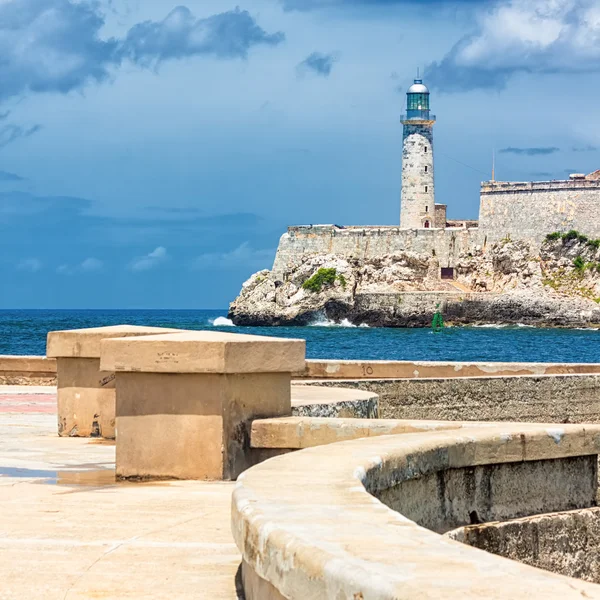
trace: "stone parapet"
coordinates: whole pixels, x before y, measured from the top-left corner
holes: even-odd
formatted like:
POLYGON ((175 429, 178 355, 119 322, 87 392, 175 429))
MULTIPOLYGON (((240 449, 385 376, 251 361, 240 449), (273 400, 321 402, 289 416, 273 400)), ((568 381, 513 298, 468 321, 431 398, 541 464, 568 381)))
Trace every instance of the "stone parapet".
POLYGON ((18 356, 0 355, 0 385, 45 386, 56 384, 56 360, 52 358, 47 358, 43 356, 18 356))
POLYGON ((456 430, 477 427, 491 427, 498 424, 449 421, 426 421, 382 419, 301 417, 283 417, 271 419, 260 419, 253 421, 251 433, 251 447, 256 448, 295 450, 324 445, 349 440, 386 435, 393 435, 443 430, 456 430))
POLYGON ((483 182, 481 185, 481 194, 503 193, 529 191, 541 191, 548 192, 564 190, 600 190, 600 180, 573 179, 575 180, 532 181, 528 182, 511 182, 493 181, 483 182))
POLYGON ((597 489, 597 457, 600 446, 600 427, 511 425, 498 426, 433 432, 348 441, 287 454, 250 469, 239 478, 232 498, 232 532, 243 557, 242 576, 246 600, 326 598, 352 598, 403 599, 416 598, 528 600, 532 598, 600 598, 600 586, 549 573, 459 544, 426 529, 445 531, 461 524, 498 517, 517 518, 550 510, 567 510, 594 506, 597 489))
POLYGON ((501 362, 454 362, 432 361, 370 361, 348 360, 306 360, 306 370, 294 376, 299 379, 388 379, 454 378, 499 376, 512 377, 527 375, 576 374, 600 374, 600 363, 533 363, 501 362))

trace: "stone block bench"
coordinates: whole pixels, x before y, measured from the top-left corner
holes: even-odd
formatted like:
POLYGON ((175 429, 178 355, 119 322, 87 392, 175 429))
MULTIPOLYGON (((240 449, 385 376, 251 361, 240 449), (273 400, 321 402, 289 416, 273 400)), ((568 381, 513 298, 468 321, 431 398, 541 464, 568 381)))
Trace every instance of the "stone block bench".
POLYGON ((126 325, 119 325, 95 328, 49 332, 47 342, 47 356, 52 362, 56 361, 57 387, 58 431, 60 436, 88 437, 99 437, 115 439, 115 373, 100 369, 100 343, 103 339, 175 332, 180 330, 126 325))
POLYGON ((100 371, 116 374, 116 475, 123 479, 234 479, 257 459, 250 447, 250 425, 255 418, 291 415, 291 373, 303 367, 305 359, 305 341, 299 340, 203 331, 102 340, 100 371))
POLYGON ((508 600, 600 598, 600 586, 548 572, 472 548, 440 534, 467 524, 523 518, 529 515, 595 507, 597 490, 597 461, 600 448, 600 426, 501 424, 490 426, 384 436, 330 444, 279 456, 249 469, 238 478, 232 501, 232 532, 243 557, 242 578, 246 600, 335 600, 342 599, 411 600, 417 598, 438 598, 446 600, 508 600))

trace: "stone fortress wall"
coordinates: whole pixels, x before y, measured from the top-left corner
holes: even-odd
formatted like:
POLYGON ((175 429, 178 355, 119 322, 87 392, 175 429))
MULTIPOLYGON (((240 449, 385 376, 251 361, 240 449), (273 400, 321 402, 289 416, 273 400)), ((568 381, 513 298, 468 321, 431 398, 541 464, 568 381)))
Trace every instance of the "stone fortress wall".
POLYGON ((481 246, 509 237, 513 240, 522 240, 538 244, 542 242, 547 234, 557 231, 565 232, 574 229, 590 237, 600 238, 600 182, 597 172, 587 176, 577 175, 566 181, 524 182, 506 182, 492 181, 482 183, 481 194, 479 228, 481 246))
POLYGON ((441 229, 403 229, 397 226, 356 226, 346 227, 331 225, 289 226, 288 232, 281 237, 273 268, 273 277, 283 279, 289 265, 298 265, 304 255, 324 254, 334 254, 346 258, 374 258, 405 251, 435 255, 439 259, 441 267, 454 267, 461 252, 468 252, 477 242, 477 228, 456 227, 441 229))

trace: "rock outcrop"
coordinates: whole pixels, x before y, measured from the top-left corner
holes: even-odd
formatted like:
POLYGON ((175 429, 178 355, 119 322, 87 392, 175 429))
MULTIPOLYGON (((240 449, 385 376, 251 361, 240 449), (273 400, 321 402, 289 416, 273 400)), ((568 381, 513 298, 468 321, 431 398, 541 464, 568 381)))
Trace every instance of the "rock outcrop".
POLYGON ((231 304, 229 317, 238 325, 305 325, 323 320, 340 322, 345 319, 356 325, 410 327, 429 326, 437 307, 441 309, 447 321, 459 324, 512 323, 554 326, 586 326, 600 324, 600 250, 597 243, 573 234, 547 240, 537 252, 525 242, 500 241, 485 250, 479 249, 459 257, 454 280, 440 280, 440 265, 436 257, 412 252, 384 255, 375 259, 348 259, 333 255, 303 255, 297 264, 289 265, 282 279, 277 279, 267 270, 255 274, 244 283, 239 297, 231 304))

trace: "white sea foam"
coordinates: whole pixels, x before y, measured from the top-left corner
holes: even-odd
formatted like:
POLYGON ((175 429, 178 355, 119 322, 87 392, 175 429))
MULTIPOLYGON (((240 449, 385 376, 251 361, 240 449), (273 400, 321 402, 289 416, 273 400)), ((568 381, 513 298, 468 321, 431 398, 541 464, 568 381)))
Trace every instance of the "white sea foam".
POLYGON ((211 323, 213 326, 218 327, 233 327, 235 326, 233 322, 229 319, 225 317, 216 317, 211 323))
POLYGON ((369 326, 365 324, 362 324, 359 326, 353 324, 347 319, 343 319, 340 323, 336 323, 335 321, 327 319, 323 317, 319 317, 318 319, 313 322, 309 324, 309 326, 316 327, 344 327, 348 328, 365 327, 369 326))

